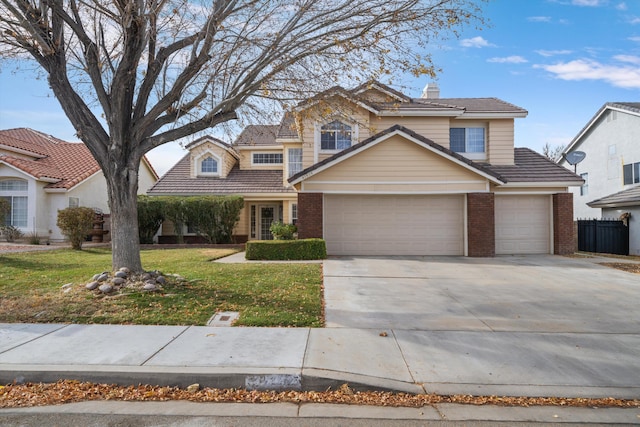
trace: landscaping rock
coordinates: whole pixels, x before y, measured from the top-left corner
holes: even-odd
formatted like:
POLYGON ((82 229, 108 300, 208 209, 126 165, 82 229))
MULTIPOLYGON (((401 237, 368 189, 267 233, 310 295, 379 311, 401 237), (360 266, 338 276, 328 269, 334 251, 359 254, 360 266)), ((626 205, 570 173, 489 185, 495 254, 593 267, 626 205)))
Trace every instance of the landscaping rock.
POLYGON ((112 279, 111 283, 114 285, 118 286, 123 284, 126 283, 126 279, 121 277, 116 277, 112 279))
POLYGON ((127 267, 123 267, 118 270, 118 271, 123 272, 128 275, 130 272, 130 271, 127 267))
POLYGON ((103 273, 99 275, 95 280, 99 282, 103 282, 107 280, 109 277, 110 276, 106 273, 103 273))
POLYGON ((123 271, 118 271, 113 275, 117 278, 127 278, 129 274, 123 271))
POLYGON ((166 284, 166 280, 164 276, 160 276, 156 277, 155 281, 161 285, 165 285, 166 284))
POLYGON ((157 290, 157 286, 153 283, 149 282, 147 282, 143 287, 144 290, 149 291, 155 291, 157 290))
POLYGON ((105 293, 109 293, 113 290, 113 286, 109 285, 111 284, 103 284, 98 287, 98 288, 101 292, 105 293))
POLYGON ((95 281, 93 281, 85 285, 85 288, 89 290, 94 290, 99 287, 99 282, 95 281))

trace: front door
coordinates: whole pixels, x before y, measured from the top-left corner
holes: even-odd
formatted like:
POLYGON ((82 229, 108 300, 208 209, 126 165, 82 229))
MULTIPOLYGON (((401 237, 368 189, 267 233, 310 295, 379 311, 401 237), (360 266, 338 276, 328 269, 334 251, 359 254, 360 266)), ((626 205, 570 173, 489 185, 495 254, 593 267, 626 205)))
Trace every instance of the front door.
POLYGON ((273 236, 270 231, 270 227, 273 222, 278 220, 276 216, 278 211, 276 206, 261 206, 259 211, 260 215, 260 240, 272 240, 273 236))

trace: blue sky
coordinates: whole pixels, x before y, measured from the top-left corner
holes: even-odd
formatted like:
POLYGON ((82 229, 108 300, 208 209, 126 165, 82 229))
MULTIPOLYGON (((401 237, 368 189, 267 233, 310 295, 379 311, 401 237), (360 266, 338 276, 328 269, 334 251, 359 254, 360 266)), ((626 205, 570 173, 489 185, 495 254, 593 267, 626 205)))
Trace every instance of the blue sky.
MULTIPOLYGON (((529 147, 540 152, 545 142, 554 145, 569 143, 605 102, 640 102, 640 0, 493 0, 484 6, 484 16, 490 20, 490 27, 480 30, 469 28, 462 33, 460 39, 452 39, 430 51, 437 66, 441 69, 437 77, 442 97, 496 97, 529 110, 528 118, 516 119, 516 147, 529 147)), ((45 79, 36 79, 34 73, 14 70, 3 64, 0 70, 0 128, 29 127, 69 141, 76 141, 73 128, 49 90, 45 79)), ((152 164, 162 174, 182 157, 184 152, 175 142, 158 148, 149 154, 152 164)), ((408 95, 418 97, 429 80, 425 78, 406 78, 401 80, 408 95)))

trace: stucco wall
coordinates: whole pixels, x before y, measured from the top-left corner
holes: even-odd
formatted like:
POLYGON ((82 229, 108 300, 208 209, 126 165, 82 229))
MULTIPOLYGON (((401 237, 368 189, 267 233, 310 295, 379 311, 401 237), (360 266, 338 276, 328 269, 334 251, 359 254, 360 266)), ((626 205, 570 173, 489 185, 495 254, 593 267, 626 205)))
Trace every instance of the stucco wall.
MULTIPOLYGON (((573 187, 569 190, 574 194, 574 218, 600 218, 600 209, 589 208, 586 203, 632 187, 623 185, 623 164, 640 162, 640 117, 618 111, 606 111, 592 127, 590 131, 582 138, 582 142, 576 146, 574 150, 586 152, 586 158, 576 166, 576 174, 588 173, 588 194, 580 196, 580 187, 573 187)), ((569 170, 574 170, 573 166, 563 163, 569 170)))

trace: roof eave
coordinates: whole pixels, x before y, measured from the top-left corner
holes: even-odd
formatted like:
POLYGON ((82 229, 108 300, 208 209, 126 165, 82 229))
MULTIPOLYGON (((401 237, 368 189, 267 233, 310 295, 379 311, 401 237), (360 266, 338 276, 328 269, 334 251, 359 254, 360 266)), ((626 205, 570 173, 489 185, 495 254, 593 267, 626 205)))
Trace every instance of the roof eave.
POLYGON ((498 119, 521 118, 527 118, 528 112, 524 112, 465 112, 458 118, 465 119, 469 118, 482 119, 498 119))
POLYGON ((571 187, 580 186, 584 184, 584 180, 580 181, 509 181, 501 187, 526 187, 530 188, 535 187, 571 187))
POLYGON ((0 143, 0 149, 2 149, 16 153, 29 156, 33 158, 37 158, 40 159, 48 157, 49 156, 41 154, 31 151, 14 147, 9 145, 3 144, 0 143))
POLYGON ((464 114, 464 110, 456 110, 448 109, 444 110, 422 109, 408 109, 404 108, 402 109, 384 110, 379 113, 380 116, 387 116, 394 117, 409 116, 414 117, 418 116, 431 117, 456 117, 460 116, 464 114))

